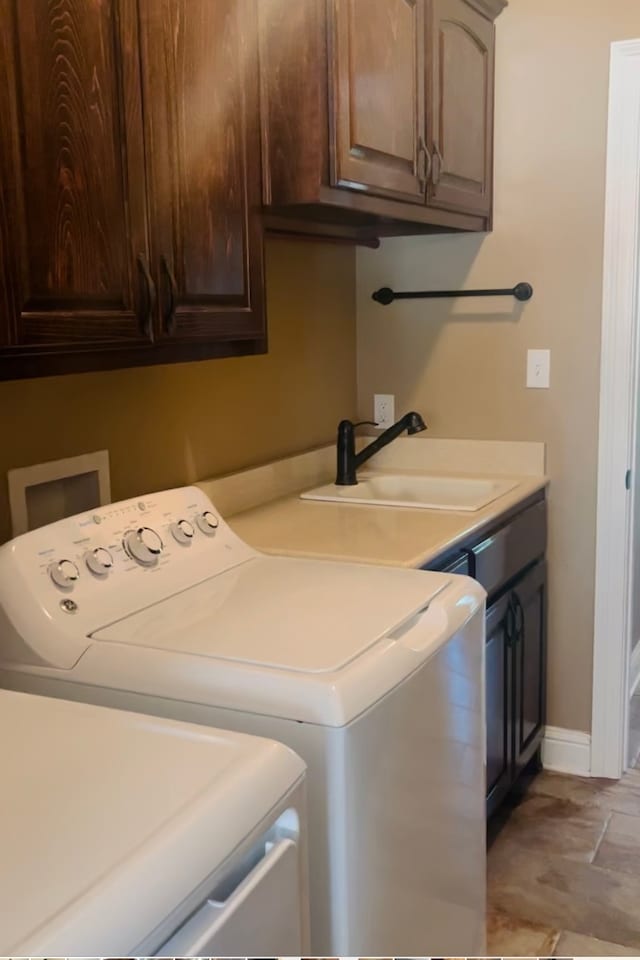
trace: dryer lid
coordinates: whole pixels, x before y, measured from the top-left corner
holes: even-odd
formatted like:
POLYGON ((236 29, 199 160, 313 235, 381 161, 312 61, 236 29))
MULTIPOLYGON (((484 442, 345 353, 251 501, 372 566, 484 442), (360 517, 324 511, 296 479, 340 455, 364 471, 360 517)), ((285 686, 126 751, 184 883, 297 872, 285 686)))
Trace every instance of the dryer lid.
POLYGON ((92 633, 95 639, 223 660, 303 674, 325 674, 340 670, 427 605, 448 584, 449 576, 414 570, 291 558, 258 557, 92 633))
POLYGON ((3 790, 0 799, 1 900, 0 955, 25 956, 100 953, 127 957, 230 856, 303 776, 304 763, 283 745, 233 732, 2 690, 0 694, 0 726, 9 732, 3 744, 3 790))

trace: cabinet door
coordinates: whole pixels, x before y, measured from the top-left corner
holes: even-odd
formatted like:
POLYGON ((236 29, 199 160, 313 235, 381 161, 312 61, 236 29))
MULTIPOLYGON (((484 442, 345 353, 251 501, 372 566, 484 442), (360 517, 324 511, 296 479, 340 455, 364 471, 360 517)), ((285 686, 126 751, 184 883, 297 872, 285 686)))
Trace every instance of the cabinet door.
POLYGON ((144 159, 136 0, 107 0, 79 3, 74 0, 0 0, 0 378, 46 371, 46 355, 107 351, 149 343, 153 287, 148 281, 144 159))
POLYGON ((487 815, 492 814, 508 791, 512 782, 513 723, 511 640, 513 636, 514 617, 510 597, 504 597, 487 609, 486 622, 486 707, 487 729, 487 815))
POLYGON ((333 14, 332 22, 333 146, 331 184, 424 204, 426 184, 425 121, 425 61, 424 0, 330 0, 333 14))
POLYGON ((429 139, 434 151, 432 176, 428 199, 429 205, 474 214, 490 214, 492 202, 494 57, 494 24, 461 0, 429 0, 428 34, 431 65, 428 97, 429 139))
POLYGON ((546 603, 545 590, 546 580, 544 563, 539 563, 514 587, 513 600, 515 607, 514 673, 515 707, 515 772, 516 776, 532 757, 540 745, 544 730, 546 697, 546 603))
POLYGON ((140 0, 143 80, 151 220, 153 224, 152 257, 158 284, 158 338, 202 346, 202 355, 208 355, 207 346, 217 341, 245 341, 248 352, 253 352, 250 343, 264 338, 263 277, 261 210, 261 167, 258 105, 257 11, 255 0, 140 0))

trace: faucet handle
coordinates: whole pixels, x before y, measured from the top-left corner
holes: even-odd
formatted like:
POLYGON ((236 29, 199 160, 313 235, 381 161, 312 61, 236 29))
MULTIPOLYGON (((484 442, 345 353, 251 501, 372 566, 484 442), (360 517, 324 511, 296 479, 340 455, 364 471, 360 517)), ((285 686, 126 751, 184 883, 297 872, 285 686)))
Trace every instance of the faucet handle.
POLYGON ((365 425, 371 425, 375 427, 379 425, 377 422, 365 420, 364 421, 360 421, 352 424, 354 428, 365 425))

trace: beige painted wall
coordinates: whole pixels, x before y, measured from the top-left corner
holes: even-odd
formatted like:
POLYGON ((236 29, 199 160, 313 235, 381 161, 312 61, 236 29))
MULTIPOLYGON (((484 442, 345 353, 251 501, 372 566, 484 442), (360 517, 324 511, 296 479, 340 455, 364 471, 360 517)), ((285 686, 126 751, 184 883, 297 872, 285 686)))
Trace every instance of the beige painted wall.
POLYGON ((414 407, 424 414, 434 436, 545 440, 548 446, 548 471, 551 475, 550 514, 549 723, 589 731, 591 722, 592 641, 597 441, 605 163, 609 43, 640 36, 640 5, 632 0, 513 0, 498 22, 494 233, 486 237, 454 236, 386 241, 379 251, 358 251, 359 414, 370 415, 373 391, 395 393, 398 413, 414 407), (535 300, 518 310, 512 301, 405 302, 384 309, 370 301, 370 293, 382 284, 401 289, 507 286, 525 280, 535 285, 535 300), (551 348, 553 384, 548 392, 525 389, 526 348, 551 348))
POLYGON ((270 347, 266 356, 212 361, 0 384, 0 542, 10 536, 6 483, 7 469, 107 447, 110 451, 113 499, 119 499, 252 465, 333 440, 338 420, 355 412, 355 254, 351 248, 276 240, 267 244, 267 289, 270 347))

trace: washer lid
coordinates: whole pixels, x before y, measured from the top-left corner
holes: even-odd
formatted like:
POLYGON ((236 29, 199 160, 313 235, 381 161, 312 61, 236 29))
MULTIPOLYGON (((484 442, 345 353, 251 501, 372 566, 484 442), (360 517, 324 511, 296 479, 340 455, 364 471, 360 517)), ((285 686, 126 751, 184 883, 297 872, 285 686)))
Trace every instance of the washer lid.
POLYGON ((413 570, 290 558, 258 557, 93 633, 95 639, 202 656, 303 674, 323 674, 338 671, 429 604, 449 584, 449 576, 413 570))
POLYGON ((0 727, 5 733, 2 756, 3 788, 0 792, 0 901, 2 908, 0 955, 31 956, 129 955, 224 861, 302 776, 305 764, 290 750, 270 740, 113 710, 0 690, 0 727))

